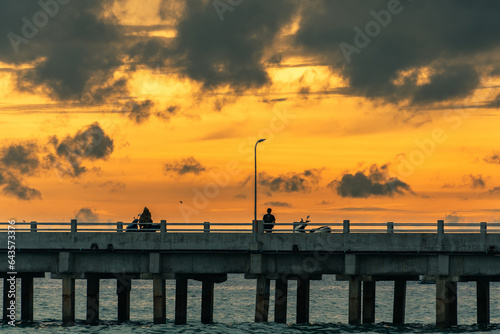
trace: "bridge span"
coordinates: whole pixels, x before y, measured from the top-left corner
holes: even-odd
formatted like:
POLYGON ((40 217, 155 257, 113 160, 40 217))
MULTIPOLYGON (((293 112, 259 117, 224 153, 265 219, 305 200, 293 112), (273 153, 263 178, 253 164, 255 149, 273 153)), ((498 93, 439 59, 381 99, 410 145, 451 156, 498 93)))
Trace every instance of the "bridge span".
POLYGON ((394 281, 394 301, 393 322, 401 324, 405 322, 406 281, 418 280, 423 276, 436 282, 436 325, 449 326, 457 323, 457 282, 477 281, 477 323, 489 323, 490 303, 489 282, 500 281, 500 234, 487 231, 485 223, 477 224, 477 229, 471 232, 449 229, 449 233, 443 221, 439 221, 434 231, 415 232, 395 231, 393 223, 387 223, 384 231, 353 231, 349 221, 344 221, 339 232, 321 234, 311 233, 289 233, 278 229, 273 233, 262 233, 262 224, 258 224, 254 232, 237 230, 216 233, 205 223, 202 230, 176 232, 168 231, 164 220, 160 231, 124 233, 123 224, 113 231, 78 231, 75 220, 67 232, 43 232, 31 224, 27 230, 18 229, 15 235, 15 266, 9 265, 9 231, 0 232, 0 252, 6 260, 0 261, 0 273, 4 279, 3 310, 4 321, 9 321, 9 306, 16 297, 9 292, 17 278, 21 280, 21 319, 33 320, 33 304, 34 278, 50 273, 52 279, 62 279, 63 324, 72 324, 75 320, 75 279, 87 279, 87 321, 95 324, 99 319, 99 279, 117 278, 118 320, 128 320, 130 315, 130 297, 131 279, 153 279, 153 323, 166 323, 166 297, 165 280, 176 280, 175 313, 175 324, 186 324, 188 279, 202 281, 202 323, 209 323, 213 321, 214 291, 216 284, 226 281, 228 274, 241 274, 256 281, 255 321, 269 321, 270 281, 275 281, 275 300, 274 321, 286 323, 287 314, 288 282, 297 279, 297 323, 309 322, 309 297, 310 281, 321 279, 323 275, 336 275, 336 279, 347 281, 349 285, 349 309, 347 321, 351 324, 375 323, 376 281, 394 281))

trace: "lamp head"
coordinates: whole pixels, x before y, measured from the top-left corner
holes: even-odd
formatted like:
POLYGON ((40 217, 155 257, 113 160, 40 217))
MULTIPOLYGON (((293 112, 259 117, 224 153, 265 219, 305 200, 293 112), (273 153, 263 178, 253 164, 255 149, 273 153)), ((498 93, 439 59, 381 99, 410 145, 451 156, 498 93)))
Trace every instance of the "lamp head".
POLYGON ((256 142, 259 143, 264 141, 267 139, 260 139, 256 142))

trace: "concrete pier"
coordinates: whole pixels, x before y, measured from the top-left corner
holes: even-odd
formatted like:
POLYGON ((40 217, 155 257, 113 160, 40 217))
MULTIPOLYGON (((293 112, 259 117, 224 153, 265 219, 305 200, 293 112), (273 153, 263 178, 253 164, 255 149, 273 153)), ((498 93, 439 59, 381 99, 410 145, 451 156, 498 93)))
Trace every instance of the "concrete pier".
POLYGON ((8 318, 9 313, 10 315, 10 310, 8 310, 9 306, 11 305, 11 301, 16 302, 16 300, 15 296, 10 293, 9 294, 11 283, 10 279, 9 281, 9 276, 5 276, 3 282, 3 322, 7 322, 11 320, 8 318))
POLYGON ((310 291, 310 279, 306 278, 299 277, 297 281, 297 307, 296 322, 297 324, 308 323, 309 321, 309 313, 310 291))
POLYGON ((376 281, 363 281, 363 301, 362 306, 363 310, 362 315, 363 324, 370 324, 375 322, 375 307, 376 281))
POLYGON ((283 276, 276 280, 275 285, 275 314, 274 321, 277 323, 286 323, 287 313, 288 281, 285 276, 283 276))
POLYGON ((201 311, 201 322, 204 324, 209 324, 213 323, 214 299, 214 282, 209 280, 203 280, 202 283, 201 311))
POLYGON ((477 296, 477 324, 490 324, 490 297, 489 280, 479 280, 476 282, 477 296))
MULTIPOLYGON (((394 323, 405 323, 406 282, 417 280, 419 275, 436 278, 436 323, 441 326, 451 326, 457 323, 457 282, 477 281, 478 323, 488 323, 490 303, 489 282, 500 281, 500 234, 482 228, 482 233, 446 233, 447 225, 441 222, 437 233, 404 233, 395 228, 389 233, 354 233, 345 222, 345 233, 312 234, 272 233, 260 234, 258 244, 250 233, 220 233, 213 230, 208 233, 167 233, 166 229, 152 233, 126 233, 122 231, 88 233, 78 229, 75 221, 72 232, 51 232, 43 233, 23 231, 16 235, 16 277, 22 280, 19 292, 22 317, 26 319, 36 318, 36 311, 29 308, 36 286, 30 287, 34 273, 50 273, 52 279, 63 279, 63 323, 67 326, 75 321, 75 279, 87 279, 87 321, 92 322, 99 320, 99 279, 110 278, 117 280, 118 320, 128 320, 130 316, 130 291, 132 279, 153 279, 154 322, 162 323, 166 320, 164 279, 176 279, 175 323, 186 323, 188 278, 202 281, 202 322, 208 323, 213 321, 215 283, 226 281, 228 273, 245 275, 245 279, 256 279, 255 322, 268 321, 270 293, 270 280, 276 281, 275 322, 287 322, 288 280, 298 280, 297 299, 297 322, 309 322, 309 298, 310 280, 319 279, 323 275, 335 275, 337 280, 347 280, 349 285, 349 315, 347 321, 351 324, 369 323, 375 321, 375 281, 394 281, 394 323)), ((8 263, 3 261, 0 265, 0 277, 4 279, 4 305, 10 304, 9 294, 8 263)), ((0 233, 0 253, 6 255, 7 233, 0 233)), ((4 306, 4 318, 8 312, 4 306)))
POLYGON ((99 303, 100 285, 100 281, 98 277, 92 276, 87 279, 87 311, 86 320, 88 324, 94 325, 98 323, 99 319, 99 303))
POLYGON ((256 299, 255 318, 255 322, 267 322, 268 320, 269 307, 270 289, 270 280, 263 275, 259 275, 257 278, 256 299))
POLYGON ((118 321, 126 321, 130 320, 130 299, 131 283, 131 279, 126 278, 121 275, 117 280, 117 285, 118 307, 118 321))
POLYGON ((74 325, 75 319, 75 279, 71 275, 67 274, 63 274, 62 279, 62 318, 63 326, 70 326, 74 325))
POLYGON ((394 293, 393 316, 393 324, 404 324, 405 320, 406 306, 406 292, 407 282, 406 280, 396 279, 394 283, 394 293))
POLYGON ((21 278, 21 319, 24 320, 33 321, 33 286, 34 280, 33 276, 27 275, 21 278))
POLYGON ((176 278, 176 285, 175 308, 175 319, 174 321, 176 325, 187 324, 187 305, 188 281, 187 277, 180 276, 176 278))
POLYGON ((153 278, 153 320, 154 324, 166 324, 166 292, 165 279, 160 275, 154 275, 153 278))
POLYGON ((348 323, 352 325, 357 325, 361 324, 361 311, 362 313, 361 303, 362 299, 361 280, 359 276, 352 276, 349 281, 349 302, 348 319, 348 323))
POLYGON ((452 281, 446 278, 440 278, 442 277, 436 279, 436 325, 442 327, 447 327, 452 326, 457 324, 457 282, 452 281))

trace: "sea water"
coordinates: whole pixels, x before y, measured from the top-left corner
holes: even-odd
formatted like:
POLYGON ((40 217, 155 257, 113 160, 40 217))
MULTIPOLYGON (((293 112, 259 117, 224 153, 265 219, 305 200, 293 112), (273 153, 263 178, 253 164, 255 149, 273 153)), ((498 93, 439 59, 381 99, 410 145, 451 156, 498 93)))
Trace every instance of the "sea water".
MULTIPOLYGON (((101 279, 100 284, 100 323, 96 326, 90 326, 85 323, 86 313, 86 280, 76 280, 76 326, 63 328, 61 323, 62 311, 61 280, 45 278, 34 278, 34 323, 17 322, 15 329, 6 324, 0 325, 1 332, 32 333, 56 333, 60 332, 79 333, 221 333, 415 333, 436 333, 444 331, 435 326, 435 285, 407 282, 406 325, 402 326, 392 325, 393 295, 394 282, 376 282, 376 324, 355 326, 347 325, 348 315, 348 282, 336 281, 334 275, 323 275, 323 280, 311 281, 310 288, 310 324, 295 325, 296 295, 296 282, 289 281, 287 324, 277 324, 272 322, 274 309, 274 283, 271 284, 271 297, 269 311, 269 323, 254 323, 256 280, 245 280, 242 275, 229 275, 226 282, 215 285, 214 308, 214 325, 204 325, 200 323, 201 303, 201 283, 189 279, 188 294, 188 325, 173 325, 175 285, 173 280, 166 280, 167 298, 167 324, 154 325, 152 321, 153 309, 152 280, 132 280, 130 322, 117 322, 116 279, 101 279)), ((446 329, 446 332, 462 333, 466 332, 487 331, 493 333, 500 333, 500 283, 490 283, 490 292, 491 326, 476 326, 476 290, 474 282, 458 283, 458 326, 446 329)), ((18 302, 18 315, 20 310, 18 302)))

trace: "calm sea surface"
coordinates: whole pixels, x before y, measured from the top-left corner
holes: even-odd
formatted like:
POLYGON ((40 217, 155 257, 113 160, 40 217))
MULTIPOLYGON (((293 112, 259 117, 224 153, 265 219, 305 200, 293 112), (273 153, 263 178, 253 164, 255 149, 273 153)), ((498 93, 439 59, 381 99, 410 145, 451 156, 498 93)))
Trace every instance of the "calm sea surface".
MULTIPOLYGON (((89 326, 85 324, 86 312, 86 280, 76 280, 76 327, 61 327, 61 280, 39 278, 35 280, 34 313, 35 321, 29 324, 18 323, 16 329, 4 324, 0 326, 1 332, 32 333, 56 333, 60 332, 81 333, 267 333, 439 333, 444 331, 434 326, 435 316, 435 285, 422 285, 408 281, 406 319, 408 326, 391 326, 392 312, 393 282, 377 282, 376 319, 377 323, 373 325, 351 326, 347 325, 348 297, 348 282, 336 282, 333 276, 324 275, 322 281, 311 281, 310 308, 310 325, 295 325, 295 297, 296 283, 291 281, 289 285, 288 316, 288 325, 271 323, 257 324, 253 323, 255 296, 255 280, 245 280, 242 275, 228 275, 228 281, 215 286, 214 325, 201 325, 200 320, 200 310, 201 282, 190 281, 188 296, 188 325, 178 326, 173 325, 174 307, 174 281, 167 280, 167 325, 152 325, 152 280, 133 280, 131 295, 131 322, 117 323, 117 311, 116 280, 101 280, 100 311, 101 323, 97 326, 89 326)), ((459 325, 446 331, 457 333, 487 331, 493 333, 500 333, 500 283, 491 283, 491 325, 486 327, 476 326, 475 283, 458 283, 458 319, 459 325)), ((272 297, 269 318, 273 319, 274 306, 272 297)), ((274 284, 271 283, 271 295, 274 296, 274 284)))

